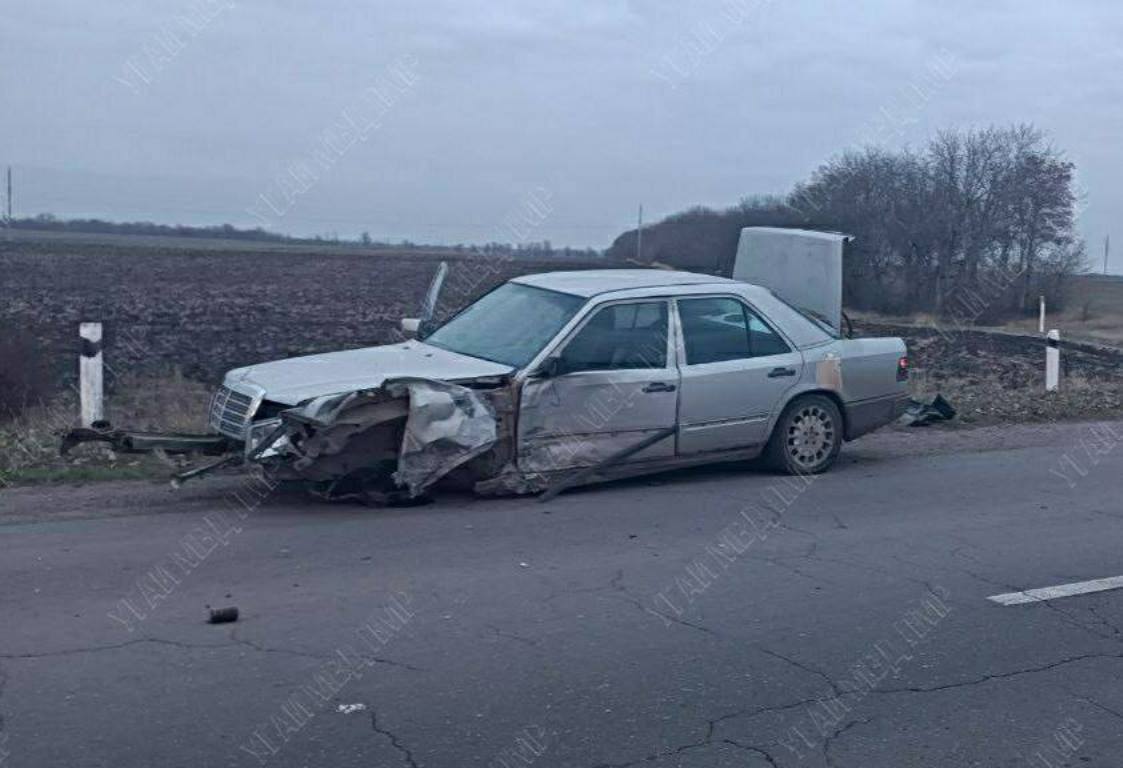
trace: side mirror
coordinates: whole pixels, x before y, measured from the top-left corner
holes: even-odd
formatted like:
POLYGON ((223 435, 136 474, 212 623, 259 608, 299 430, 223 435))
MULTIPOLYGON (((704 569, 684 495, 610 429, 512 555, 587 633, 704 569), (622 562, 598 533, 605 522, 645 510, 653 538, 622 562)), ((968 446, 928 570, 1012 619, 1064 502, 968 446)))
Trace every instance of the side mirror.
POLYGON ((429 320, 414 318, 402 318, 400 322, 401 331, 409 338, 415 338, 418 340, 422 340, 432 333, 434 329, 434 324, 429 320))
POLYGON ((557 356, 552 356, 545 359, 535 372, 536 376, 544 379, 553 378, 565 373, 565 365, 561 357, 557 356))

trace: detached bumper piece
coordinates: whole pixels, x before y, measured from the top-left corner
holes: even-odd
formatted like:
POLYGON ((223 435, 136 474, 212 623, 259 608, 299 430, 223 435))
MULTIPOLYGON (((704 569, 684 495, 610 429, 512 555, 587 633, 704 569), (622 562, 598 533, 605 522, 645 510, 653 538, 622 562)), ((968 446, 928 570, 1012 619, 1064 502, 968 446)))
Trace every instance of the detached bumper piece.
POLYGON ((901 420, 909 426, 927 426, 934 423, 954 419, 957 413, 954 407, 941 395, 937 394, 929 404, 916 400, 911 400, 906 408, 901 420))
POLYGON ((107 426, 103 428, 74 428, 64 435, 60 447, 60 454, 64 456, 77 445, 92 442, 106 443, 114 450, 121 453, 144 453, 160 451, 170 454, 200 453, 206 455, 218 456, 229 452, 234 449, 234 445, 230 439, 222 435, 202 435, 179 433, 160 433, 138 432, 116 429, 107 426))

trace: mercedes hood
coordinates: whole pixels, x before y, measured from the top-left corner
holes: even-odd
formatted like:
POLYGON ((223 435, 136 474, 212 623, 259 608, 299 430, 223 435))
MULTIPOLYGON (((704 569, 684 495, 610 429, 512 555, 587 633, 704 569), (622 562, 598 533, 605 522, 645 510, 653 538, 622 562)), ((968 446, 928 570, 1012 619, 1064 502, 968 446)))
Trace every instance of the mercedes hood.
POLYGON ((284 359, 235 369, 226 374, 225 384, 236 387, 240 382, 263 389, 265 399, 286 405, 296 405, 313 397, 380 387, 388 379, 410 377, 455 382, 481 378, 504 376, 515 371, 511 366, 455 353, 416 340, 402 343, 284 359))

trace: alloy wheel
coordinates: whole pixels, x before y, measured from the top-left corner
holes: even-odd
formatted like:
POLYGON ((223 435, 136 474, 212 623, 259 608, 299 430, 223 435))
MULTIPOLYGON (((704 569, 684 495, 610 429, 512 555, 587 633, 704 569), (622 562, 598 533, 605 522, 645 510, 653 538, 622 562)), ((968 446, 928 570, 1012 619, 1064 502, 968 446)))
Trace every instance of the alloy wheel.
POLYGON ((787 433, 787 449, 792 462, 802 469, 809 470, 814 468, 830 455, 835 440, 835 427, 831 414, 818 405, 810 404, 796 411, 789 421, 787 433))

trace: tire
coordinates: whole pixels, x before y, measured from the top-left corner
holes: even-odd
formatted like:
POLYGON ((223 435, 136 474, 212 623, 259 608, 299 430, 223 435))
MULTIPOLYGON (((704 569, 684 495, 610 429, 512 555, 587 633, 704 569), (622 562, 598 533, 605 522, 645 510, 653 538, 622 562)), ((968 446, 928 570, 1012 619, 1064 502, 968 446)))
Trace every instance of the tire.
POLYGON ((765 451, 767 461, 775 470, 788 474, 816 474, 826 471, 834 463, 841 448, 844 423, 838 407, 833 400, 826 396, 813 394, 800 396, 787 405, 774 427, 765 451))

